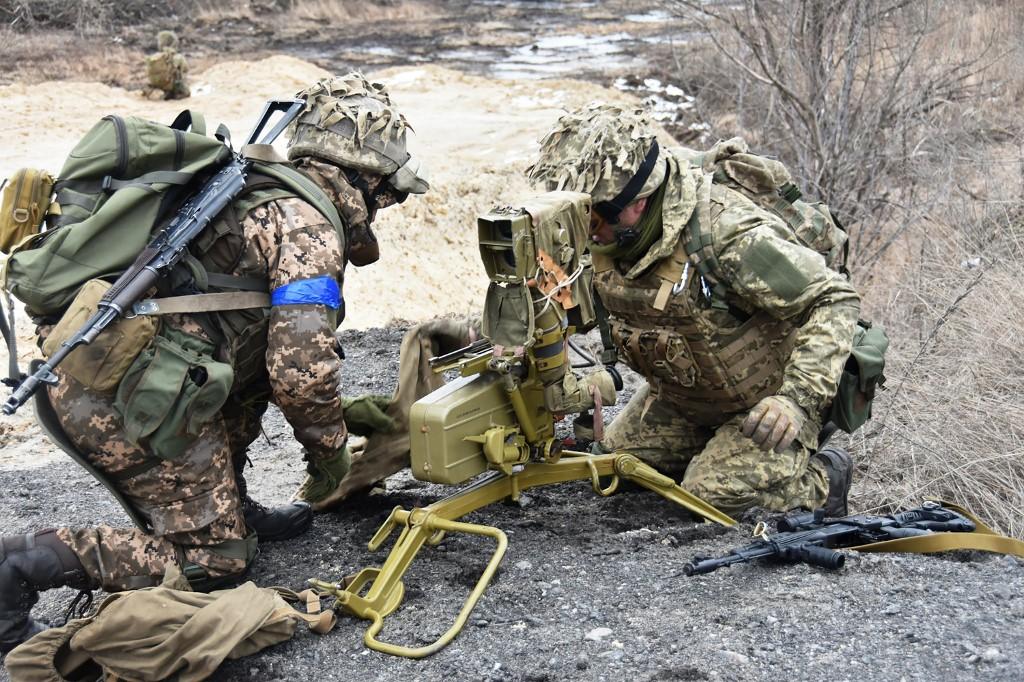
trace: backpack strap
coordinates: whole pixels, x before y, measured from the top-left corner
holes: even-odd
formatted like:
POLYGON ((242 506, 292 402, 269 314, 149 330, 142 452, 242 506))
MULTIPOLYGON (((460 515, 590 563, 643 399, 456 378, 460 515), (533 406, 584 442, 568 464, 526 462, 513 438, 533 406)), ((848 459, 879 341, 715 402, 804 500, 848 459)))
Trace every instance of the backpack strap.
POLYGON ((92 195, 103 191, 114 192, 131 187, 135 187, 150 191, 153 184, 164 184, 180 186, 185 185, 193 179, 195 174, 177 171, 153 171, 125 181, 111 176, 104 176, 101 180, 89 182, 75 181, 58 181, 54 187, 57 194, 57 203, 77 205, 92 210, 95 199, 91 198, 93 203, 85 204, 83 199, 76 199, 73 194, 69 194, 68 190, 86 195, 92 195))
POLYGON ((182 110, 175 118, 170 125, 171 128, 182 131, 189 131, 202 136, 206 136, 206 124, 204 116, 197 111, 191 110, 182 110))
POLYGON ((3 300, 0 304, 0 331, 8 350, 8 376, 0 381, 9 387, 14 388, 19 385, 23 378, 18 365, 17 341, 13 302, 8 291, 3 289, 3 300))

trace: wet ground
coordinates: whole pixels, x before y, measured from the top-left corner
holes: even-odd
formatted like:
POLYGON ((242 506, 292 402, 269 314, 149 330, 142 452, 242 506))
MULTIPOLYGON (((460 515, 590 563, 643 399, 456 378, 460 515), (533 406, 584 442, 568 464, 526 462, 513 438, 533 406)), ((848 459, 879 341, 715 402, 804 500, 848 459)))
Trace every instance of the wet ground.
POLYGON ((705 130, 692 113, 693 98, 678 81, 676 65, 689 42, 698 38, 692 23, 666 10, 663 2, 610 0, 601 2, 538 0, 457 0, 430 3, 427 14, 398 21, 366 21, 314 27, 303 25, 281 26, 249 20, 225 20, 196 29, 194 39, 208 49, 225 52, 257 48, 290 54, 338 73, 355 68, 371 71, 389 67, 428 63, 497 79, 536 80, 556 78, 580 79, 636 92, 660 122, 682 142, 705 130))

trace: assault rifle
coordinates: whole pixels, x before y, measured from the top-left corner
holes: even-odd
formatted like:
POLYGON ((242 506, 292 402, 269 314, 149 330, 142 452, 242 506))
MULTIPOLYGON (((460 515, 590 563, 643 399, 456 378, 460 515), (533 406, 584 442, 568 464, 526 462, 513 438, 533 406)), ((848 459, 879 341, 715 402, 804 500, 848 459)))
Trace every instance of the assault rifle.
MULTIPOLYGON (((41 384, 56 384, 58 379, 52 371, 77 347, 91 343, 105 329, 122 316, 183 258, 191 241, 242 192, 252 161, 235 151, 226 164, 209 178, 194 195, 185 202, 166 226, 158 232, 128 270, 119 277, 99 302, 97 312, 46 361, 20 383, 2 407, 3 414, 12 415, 34 394, 41 384)), ((283 111, 283 116, 258 144, 271 144, 302 110, 304 100, 267 101, 259 120, 247 139, 246 145, 254 144, 274 113, 283 111)))
POLYGON ((720 558, 696 557, 684 566, 684 573, 689 576, 708 573, 722 567, 764 558, 770 558, 787 562, 802 562, 829 569, 838 569, 845 564, 845 555, 835 548, 851 548, 883 541, 927 535, 937 532, 954 532, 973 533, 976 529, 975 523, 965 516, 930 500, 918 508, 887 516, 855 515, 842 518, 826 518, 824 509, 787 515, 778 520, 776 535, 761 534, 763 539, 737 549, 720 558))

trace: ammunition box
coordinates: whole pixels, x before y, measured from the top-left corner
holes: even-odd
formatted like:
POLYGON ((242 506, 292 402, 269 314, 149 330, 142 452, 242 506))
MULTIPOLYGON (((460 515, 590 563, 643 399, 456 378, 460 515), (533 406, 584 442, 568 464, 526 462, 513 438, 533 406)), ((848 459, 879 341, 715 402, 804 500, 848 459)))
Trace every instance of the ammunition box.
POLYGON ((488 463, 479 443, 463 440, 468 436, 481 436, 492 426, 517 424, 513 407, 499 375, 490 372, 457 379, 415 402, 410 413, 411 468, 414 476, 420 480, 445 484, 459 484, 488 470, 488 463))

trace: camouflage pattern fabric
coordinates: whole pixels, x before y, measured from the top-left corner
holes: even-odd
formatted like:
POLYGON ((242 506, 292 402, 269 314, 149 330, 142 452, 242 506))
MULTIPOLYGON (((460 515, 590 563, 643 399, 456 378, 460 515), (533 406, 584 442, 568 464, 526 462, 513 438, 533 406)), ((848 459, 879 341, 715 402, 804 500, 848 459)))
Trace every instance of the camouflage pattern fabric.
POLYGON ((158 584, 167 564, 179 563, 182 558, 205 568, 212 577, 242 573, 246 562, 224 557, 212 547, 222 542, 244 538, 247 533, 234 480, 226 426, 220 418, 208 424, 180 460, 152 462, 149 453, 128 441, 114 411, 111 397, 87 391, 70 376, 59 371, 60 383, 48 391, 65 432, 98 470, 109 476, 135 507, 150 520, 154 530, 153 536, 137 529, 108 528, 58 528, 57 535, 77 555, 90 578, 107 590, 133 589, 158 584))
MULTIPOLYGON (((175 461, 154 461, 151 455, 127 439, 110 397, 87 391, 66 374, 50 392, 55 409, 68 436, 101 472, 107 473, 120 490, 151 522, 155 533, 106 527, 59 529, 58 535, 79 557, 90 576, 109 590, 130 589, 157 584, 166 564, 187 561, 205 568, 211 577, 240 573, 245 567, 244 561, 226 557, 216 551, 217 543, 244 538, 246 531, 233 469, 244 460, 246 448, 260 433, 260 418, 270 400, 278 404, 310 458, 331 457, 344 448, 347 437, 339 395, 340 361, 335 346, 336 312, 323 305, 299 304, 271 308, 266 327, 267 351, 263 367, 247 385, 236 387, 219 416, 206 425, 194 443, 175 461), (130 477, 123 474, 139 468, 147 469, 130 477)), ((269 279, 271 289, 299 280, 328 275, 343 285, 344 245, 334 228, 313 207, 295 198, 269 202, 250 211, 240 223, 245 245, 233 273, 244 277, 259 274, 269 279)), ((192 315, 172 315, 163 319, 188 334, 206 336, 203 325, 192 315)))
MULTIPOLYGON (((527 175, 532 182, 544 183, 548 191, 572 191, 590 193, 595 203, 612 199, 618 194, 633 176, 642 163, 654 139, 643 108, 625 109, 619 106, 594 103, 579 111, 565 114, 558 121, 555 126, 540 142, 541 153, 537 162, 527 169, 527 175)), ((652 193, 664 180, 664 165, 659 162, 636 197, 645 197, 652 193)))
MULTIPOLYGON (((711 178, 689 164, 691 150, 663 149, 659 161, 665 167, 661 237, 633 263, 593 255, 594 285, 610 315, 611 334, 625 362, 647 379, 647 384, 608 427, 603 449, 633 452, 654 464, 684 474, 683 486, 726 511, 736 512, 756 504, 778 510, 821 504, 828 493, 824 472, 808 458, 815 448, 823 410, 830 404, 850 350, 859 310, 859 296, 844 278, 826 266, 823 256, 803 246, 788 225, 741 194, 713 183, 711 178), (739 430, 748 410, 770 395, 789 397, 810 416, 793 445, 780 453, 765 453, 739 430)), ((562 117, 542 143, 539 160, 529 169, 531 179, 558 189, 593 192, 596 201, 616 195, 631 177, 648 147, 651 128, 644 112, 595 105, 562 117)))
POLYGON ((601 444, 605 451, 629 452, 661 471, 680 480, 682 487, 727 513, 734 514, 756 505, 766 509, 782 511, 798 507, 812 509, 822 506, 828 494, 828 477, 819 461, 809 459, 815 450, 820 421, 812 419, 792 445, 781 453, 762 451, 752 440, 739 433, 745 413, 734 415, 717 427, 698 426, 682 418, 671 401, 650 397, 650 387, 644 384, 607 429, 601 444))
MULTIPOLYGON (((337 324, 337 313, 324 305, 301 304, 272 307, 268 321, 266 369, 257 384, 267 381, 271 399, 281 410, 309 457, 332 457, 344 447, 347 436, 339 394, 341 361, 337 353, 334 335, 337 324)), ((324 276, 334 278, 342 289, 345 260, 343 256, 345 247, 335 230, 317 210, 299 199, 285 199, 254 208, 241 222, 245 245, 238 265, 231 274, 246 276, 261 272, 270 279, 270 290, 293 282, 324 276)), ((309 175, 322 186, 316 174, 309 175)), ((243 401, 247 394, 237 390, 243 401)))
POLYGON ((345 167, 385 176, 392 174, 409 159, 406 147, 406 132, 409 127, 405 118, 395 109, 385 86, 380 83, 372 83, 359 73, 351 73, 343 76, 323 80, 295 95, 306 101, 306 109, 292 125, 289 146, 288 158, 313 157, 324 159, 345 167))
POLYGON ((295 166, 317 180, 331 198, 347 227, 346 234, 347 260, 357 266, 369 265, 380 257, 376 237, 371 228, 370 215, 361 192, 350 184, 343 171, 336 166, 308 157, 296 159, 295 166))
POLYGON ((190 96, 190 89, 187 82, 188 65, 186 59, 173 48, 167 48, 146 57, 147 81, 155 96, 160 96, 164 99, 182 99, 190 96))

